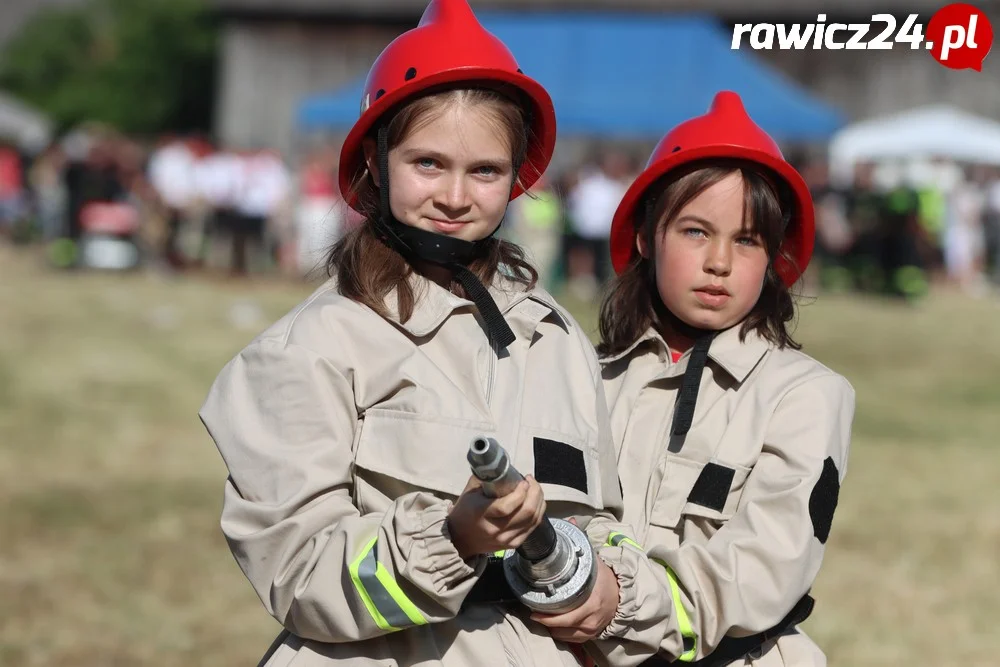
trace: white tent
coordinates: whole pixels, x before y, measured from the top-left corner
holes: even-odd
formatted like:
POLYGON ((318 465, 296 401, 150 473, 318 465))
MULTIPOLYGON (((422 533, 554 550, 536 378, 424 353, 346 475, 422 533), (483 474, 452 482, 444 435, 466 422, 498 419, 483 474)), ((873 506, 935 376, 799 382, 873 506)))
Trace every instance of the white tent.
POLYGON ((0 91, 0 137, 13 141, 30 154, 43 150, 50 140, 52 135, 52 124, 48 118, 39 112, 34 110, 10 95, 0 91))
POLYGON ((934 158, 943 158, 970 163, 1000 165, 1000 123, 987 118, 976 116, 949 106, 937 105, 916 109, 898 114, 869 120, 850 125, 834 135, 829 148, 831 176, 842 183, 850 180, 854 164, 863 161, 924 160, 934 158))

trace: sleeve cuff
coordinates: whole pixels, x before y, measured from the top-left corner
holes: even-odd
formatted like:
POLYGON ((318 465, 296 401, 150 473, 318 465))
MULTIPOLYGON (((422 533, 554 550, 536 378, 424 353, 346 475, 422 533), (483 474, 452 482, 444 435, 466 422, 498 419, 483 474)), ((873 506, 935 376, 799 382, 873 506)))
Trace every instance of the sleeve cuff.
POLYGON ((601 640, 623 638, 629 630, 638 610, 637 599, 637 593, 635 583, 639 556, 622 547, 613 547, 607 546, 597 549, 597 556, 610 567, 618 579, 619 589, 619 603, 614 617, 611 622, 596 639, 601 640))
POLYGON ((419 511, 415 523, 415 531, 410 537, 416 557, 414 562, 419 564, 416 568, 425 572, 436 590, 452 590, 467 582, 470 587, 474 581, 484 570, 488 559, 487 555, 481 555, 467 561, 460 556, 451 538, 448 527, 447 518, 452 505, 450 501, 438 501, 419 511))

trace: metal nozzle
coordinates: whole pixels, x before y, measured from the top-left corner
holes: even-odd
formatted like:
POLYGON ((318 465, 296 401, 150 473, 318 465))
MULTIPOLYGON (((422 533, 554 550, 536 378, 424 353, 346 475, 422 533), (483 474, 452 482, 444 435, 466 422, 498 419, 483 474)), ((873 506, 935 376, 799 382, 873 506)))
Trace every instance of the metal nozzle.
MULTIPOLYGON (((472 442, 467 456, 474 475, 481 481, 484 494, 494 498, 502 497, 512 492, 524 478, 510 463, 506 452, 495 439, 487 437, 477 437, 472 442)), ((545 517, 542 522, 526 539, 518 549, 518 553, 524 558, 530 561, 541 561, 548 557, 556 547, 557 541, 556 533, 549 519, 545 517)))
POLYGON ((470 447, 467 457, 474 475, 482 482, 483 492, 488 496, 494 498, 502 497, 512 492, 523 478, 520 474, 510 463, 506 452, 495 439, 486 437, 479 437, 474 439, 470 447))

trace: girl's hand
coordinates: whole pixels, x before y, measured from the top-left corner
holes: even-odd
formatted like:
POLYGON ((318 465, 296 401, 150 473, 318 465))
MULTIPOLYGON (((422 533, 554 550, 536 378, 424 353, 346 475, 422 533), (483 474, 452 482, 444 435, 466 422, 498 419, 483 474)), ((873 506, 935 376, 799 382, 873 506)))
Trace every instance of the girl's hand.
POLYGON ((597 557, 596 562, 598 571, 596 584, 589 598, 580 607, 565 613, 555 615, 541 614, 536 612, 531 615, 532 619, 548 627, 553 638, 569 643, 583 643, 600 635, 614 619, 619 603, 619 586, 617 578, 612 569, 597 557))
POLYGON ((452 540, 463 560, 474 556, 518 547, 543 520, 546 506, 541 487, 533 477, 529 475, 511 493, 501 498, 491 499, 482 492, 480 481, 472 475, 463 492, 456 502, 448 516, 448 526, 452 540))

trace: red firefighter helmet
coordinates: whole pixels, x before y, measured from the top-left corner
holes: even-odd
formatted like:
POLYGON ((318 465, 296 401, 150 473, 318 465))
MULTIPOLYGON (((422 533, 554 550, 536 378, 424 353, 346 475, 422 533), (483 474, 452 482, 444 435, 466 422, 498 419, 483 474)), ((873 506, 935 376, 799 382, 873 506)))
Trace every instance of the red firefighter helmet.
POLYGON ((529 107, 533 137, 519 173, 520 178, 511 195, 512 200, 529 187, 546 168, 552 156, 556 137, 556 118, 551 98, 540 84, 522 73, 514 57, 504 44, 479 23, 466 0, 431 0, 417 27, 402 34, 387 46, 373 64, 364 86, 360 115, 347 137, 341 151, 339 176, 340 190, 350 205, 356 204, 349 188, 365 167, 362 142, 382 115, 392 108, 433 87, 463 82, 512 86, 523 94, 525 106, 529 107))
POLYGON ((814 245, 814 207, 808 187, 800 175, 783 157, 776 143, 747 115, 740 98, 735 92, 723 91, 717 94, 708 113, 686 121, 672 129, 656 146, 644 170, 626 192, 614 216, 610 237, 611 260, 616 271, 621 274, 635 253, 635 230, 633 222, 636 211, 646 197, 648 188, 668 172, 688 163, 709 158, 740 158, 757 163, 767 168, 787 184, 793 195, 793 208, 781 247, 782 253, 775 261, 775 269, 786 285, 790 286, 796 282, 810 261, 814 245), (785 260, 787 254, 792 261, 785 260))

